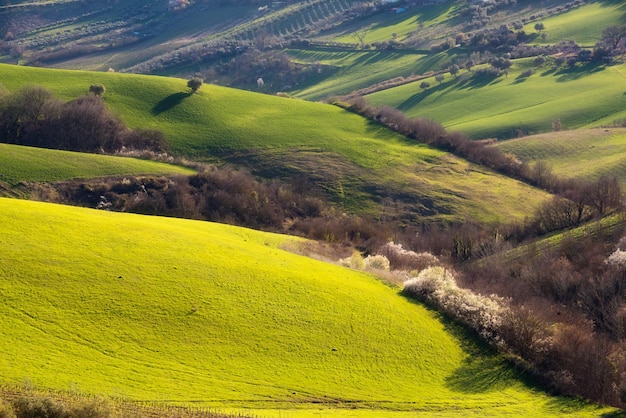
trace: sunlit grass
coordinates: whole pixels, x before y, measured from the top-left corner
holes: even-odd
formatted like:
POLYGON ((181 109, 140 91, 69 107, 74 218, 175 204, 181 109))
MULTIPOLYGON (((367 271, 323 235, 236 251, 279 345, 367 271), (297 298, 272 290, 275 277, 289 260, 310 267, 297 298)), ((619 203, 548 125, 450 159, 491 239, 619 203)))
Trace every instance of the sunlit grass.
POLYGON ((514 155, 520 159, 531 164, 537 161, 544 161, 558 176, 573 177, 591 180, 598 180, 602 175, 615 176, 626 186, 626 129, 603 128, 601 129, 586 129, 570 131, 554 132, 516 139, 499 143, 497 146, 503 151, 514 155))
POLYGON ((67 101, 86 92, 90 84, 101 83, 106 87, 105 101, 129 126, 156 129, 164 132, 175 153, 195 159, 213 162, 228 158, 246 163, 246 156, 255 155, 257 166, 278 176, 286 172, 302 172, 309 176, 314 173, 321 186, 329 192, 334 202, 351 212, 379 216, 385 211, 383 196, 403 195, 406 202, 405 215, 448 221, 467 218, 468 212, 483 222, 501 222, 515 214, 521 218, 547 197, 544 193, 416 142, 411 141, 359 116, 334 106, 253 93, 211 85, 203 85, 197 94, 189 94, 185 80, 172 78, 126 74, 55 70, 3 65, 0 82, 12 90, 28 83, 42 84, 67 101), (503 190, 507 193, 489 193, 490 199, 485 199, 484 178, 488 177, 493 190, 503 190), (510 199, 511 195, 528 197, 524 200, 510 199))
POLYGON ((117 175, 164 174, 194 174, 193 170, 179 166, 134 158, 118 157, 53 150, 4 144, 0 144, 0 181, 13 185, 23 182, 46 182, 117 175))
POLYGON ((618 118, 626 109, 626 90, 618 88, 626 82, 626 64, 606 67, 591 65, 557 69, 546 67, 539 68, 529 77, 522 77, 521 73, 529 68, 530 60, 516 61, 509 75, 496 78, 480 78, 471 73, 461 75, 455 79, 450 76, 440 86, 435 80, 431 80, 431 88, 425 90, 420 88, 418 82, 372 94, 366 97, 375 105, 387 105, 398 108, 410 116, 431 118, 441 123, 449 129, 463 132, 475 138, 502 137, 516 137, 519 133, 532 134, 551 130, 552 120, 559 119, 564 127, 569 129, 597 124, 612 118, 618 118))
POLYGON ((623 25, 626 21, 626 10, 623 3, 619 1, 594 1, 566 12, 530 23, 524 27, 525 32, 530 34, 538 32, 534 29, 534 25, 539 22, 543 23, 545 28, 542 32, 547 33, 547 38, 544 40, 539 36, 535 38, 535 43, 556 43, 561 40, 574 40, 577 44, 587 47, 591 47, 602 38, 602 33, 605 28, 615 25, 623 25))
POLYGON ((411 411, 432 416, 465 414, 533 416, 593 415, 599 412, 594 407, 560 398, 552 398, 524 384, 506 363, 474 345, 463 333, 454 332, 431 311, 400 296, 397 291, 370 276, 282 251, 281 246, 296 239, 212 223, 114 213, 0 198, 0 277, 2 327, 0 331, 0 374, 4 383, 19 383, 134 399, 252 410, 263 415, 314 416, 315 411, 343 416, 371 416, 397 410, 400 417, 411 411))

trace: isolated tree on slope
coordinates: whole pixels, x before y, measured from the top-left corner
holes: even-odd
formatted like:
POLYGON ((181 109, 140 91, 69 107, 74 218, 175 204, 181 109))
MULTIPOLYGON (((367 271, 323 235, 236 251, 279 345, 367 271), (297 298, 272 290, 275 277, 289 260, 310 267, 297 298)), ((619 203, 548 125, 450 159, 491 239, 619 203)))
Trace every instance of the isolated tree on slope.
POLYGON ((187 85, 187 87, 191 89, 192 93, 194 93, 202 86, 203 82, 204 81, 200 78, 196 77, 193 78, 188 80, 187 85))
POLYGON ((100 84, 91 84, 89 88, 89 92, 94 95, 97 96, 103 96, 106 91, 106 89, 104 85, 100 84))

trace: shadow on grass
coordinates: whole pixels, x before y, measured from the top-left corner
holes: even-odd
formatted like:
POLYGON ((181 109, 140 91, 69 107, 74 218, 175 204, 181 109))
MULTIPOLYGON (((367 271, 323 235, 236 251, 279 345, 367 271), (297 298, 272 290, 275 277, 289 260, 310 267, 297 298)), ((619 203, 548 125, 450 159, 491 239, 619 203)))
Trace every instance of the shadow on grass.
POLYGON ((476 332, 462 326, 443 314, 414 298, 402 294, 408 301, 424 306, 429 310, 436 313, 447 332, 455 338, 461 346, 467 357, 456 371, 446 378, 446 386, 459 393, 476 394, 506 389, 519 382, 532 389, 543 390, 538 382, 527 374, 517 369, 507 360, 479 338, 476 332))
POLYGON ((176 106, 180 104, 185 98, 189 97, 194 93, 190 92, 179 92, 170 95, 163 99, 154 106, 152 110, 152 114, 156 116, 171 109, 176 106))
POLYGON ((557 83, 558 82, 566 82, 576 80, 605 70, 607 68, 605 66, 599 63, 587 63, 583 65, 577 65, 573 67, 564 69, 555 73, 557 83))

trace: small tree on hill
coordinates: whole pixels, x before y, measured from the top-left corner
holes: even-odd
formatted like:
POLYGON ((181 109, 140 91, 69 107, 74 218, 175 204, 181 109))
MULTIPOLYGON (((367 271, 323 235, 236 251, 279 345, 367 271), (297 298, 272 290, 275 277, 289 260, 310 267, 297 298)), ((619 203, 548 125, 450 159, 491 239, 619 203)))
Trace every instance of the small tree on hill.
POLYGON ((106 91, 106 89, 104 85, 100 84, 91 84, 89 88, 89 92, 94 95, 97 96, 103 96, 106 91))
POLYGON ((454 64, 449 67, 449 71, 452 76, 456 77, 460 69, 458 65, 456 64, 454 64))
POLYGON ((191 89, 192 93, 195 93, 202 86, 203 82, 204 81, 200 78, 196 77, 189 79, 187 83, 187 87, 191 89))

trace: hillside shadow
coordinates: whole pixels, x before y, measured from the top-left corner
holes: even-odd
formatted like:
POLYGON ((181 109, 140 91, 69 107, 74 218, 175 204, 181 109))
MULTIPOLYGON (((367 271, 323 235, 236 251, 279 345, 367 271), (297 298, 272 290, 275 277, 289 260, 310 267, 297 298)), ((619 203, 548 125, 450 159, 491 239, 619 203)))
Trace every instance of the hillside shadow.
POLYGON ((414 94, 407 99, 398 106, 398 110, 405 111, 412 109, 416 105, 425 99, 429 96, 446 88, 447 86, 439 84, 439 85, 429 87, 418 92, 414 94))
POLYGON ((519 378, 516 374, 515 370, 504 360, 494 355, 469 355, 464 361, 461 367, 456 370, 453 375, 446 377, 446 386, 455 391, 463 393, 474 394, 482 393, 497 390, 503 390, 512 385, 513 378, 519 378))
POLYGON ((189 97, 194 93, 190 92, 179 92, 170 95, 160 101, 154 106, 152 110, 152 114, 156 116, 173 108, 177 106, 182 103, 185 98, 189 97))
POLYGON ((531 377, 515 369, 513 365, 497 353, 488 345, 479 339, 475 332, 456 323, 451 319, 432 308, 411 297, 401 294, 406 300, 425 307, 430 311, 435 313, 447 332, 458 342, 467 356, 460 366, 453 373, 446 377, 445 382, 447 387, 459 393, 476 394, 506 389, 518 382, 521 382, 530 388, 541 389, 538 383, 531 377))
POLYGON ((580 79, 584 77, 589 76, 594 74, 605 70, 607 68, 605 66, 599 63, 587 63, 583 65, 577 65, 573 67, 564 69, 559 71, 555 73, 557 83, 558 82, 566 82, 580 79))

